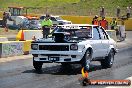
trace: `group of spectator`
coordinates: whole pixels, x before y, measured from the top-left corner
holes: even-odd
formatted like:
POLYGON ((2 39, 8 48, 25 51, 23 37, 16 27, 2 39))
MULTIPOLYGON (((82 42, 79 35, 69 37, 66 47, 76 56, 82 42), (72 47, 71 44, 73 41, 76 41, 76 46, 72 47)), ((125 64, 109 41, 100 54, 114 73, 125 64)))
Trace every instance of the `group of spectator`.
MULTIPOLYGON (((125 16, 126 16, 127 19, 130 18, 131 10, 132 9, 129 5, 127 8, 126 6, 126 15, 122 15, 125 16)), ((106 13, 105 14, 105 9, 102 5, 100 8, 99 14, 100 12, 100 17, 105 17, 106 13)), ((116 17, 119 18, 121 17, 121 10, 119 6, 117 6, 116 11, 116 17)))
POLYGON ((117 35, 118 35, 118 31, 116 18, 113 18, 111 22, 109 23, 111 24, 108 24, 108 21, 104 18, 106 17, 102 17, 102 19, 100 20, 98 20, 98 16, 96 14, 95 17, 93 19, 92 24, 95 25, 101 26, 106 30, 108 30, 108 25, 110 25, 111 29, 110 27, 111 30, 115 30, 117 35))
POLYGON ((100 20, 98 20, 98 16, 96 15, 93 19, 92 23, 93 25, 97 25, 101 26, 105 29, 107 30, 108 28, 108 21, 104 18, 106 17, 102 17, 102 19, 100 20))

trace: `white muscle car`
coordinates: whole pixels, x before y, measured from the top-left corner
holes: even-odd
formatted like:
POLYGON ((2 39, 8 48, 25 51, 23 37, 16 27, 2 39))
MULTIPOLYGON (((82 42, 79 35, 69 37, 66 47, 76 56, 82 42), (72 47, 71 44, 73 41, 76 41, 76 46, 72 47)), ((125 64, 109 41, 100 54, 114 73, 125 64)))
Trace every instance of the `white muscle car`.
POLYGON ((51 38, 43 39, 45 38, 37 39, 31 43, 31 49, 32 49, 30 53, 33 55, 33 65, 36 70, 41 70, 42 68, 43 63, 61 63, 63 67, 64 66, 71 63, 80 63, 87 71, 89 68, 91 60, 92 61, 100 61, 103 68, 108 68, 112 66, 114 61, 114 56, 116 52, 116 42, 111 38, 109 36, 105 30, 101 27, 96 25, 82 24, 65 24, 67 25, 63 25, 57 26, 57 27, 52 35, 52 37, 51 38))

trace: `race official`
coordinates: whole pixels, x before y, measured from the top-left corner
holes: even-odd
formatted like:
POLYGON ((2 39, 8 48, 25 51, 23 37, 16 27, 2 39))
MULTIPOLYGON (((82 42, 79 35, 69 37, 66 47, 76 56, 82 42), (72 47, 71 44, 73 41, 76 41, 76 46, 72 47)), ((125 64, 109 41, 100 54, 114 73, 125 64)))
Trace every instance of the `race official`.
POLYGON ((119 35, 119 32, 116 19, 117 18, 113 18, 111 22, 110 21, 111 29, 111 30, 115 30, 116 31, 116 35, 119 35))
POLYGON ((47 13, 45 18, 41 23, 42 28, 43 32, 43 38, 47 38, 50 32, 50 30, 52 26, 52 21, 50 19, 50 15, 48 14, 47 13))
POLYGON ((98 16, 96 15, 93 19, 92 24, 95 25, 99 25, 98 16))
POLYGON ((108 28, 108 21, 104 18, 106 17, 102 17, 102 20, 99 21, 99 25, 102 26, 106 31, 108 28))
POLYGON ((110 21, 111 29, 115 30, 117 26, 117 23, 116 18, 113 18, 111 22, 110 21))

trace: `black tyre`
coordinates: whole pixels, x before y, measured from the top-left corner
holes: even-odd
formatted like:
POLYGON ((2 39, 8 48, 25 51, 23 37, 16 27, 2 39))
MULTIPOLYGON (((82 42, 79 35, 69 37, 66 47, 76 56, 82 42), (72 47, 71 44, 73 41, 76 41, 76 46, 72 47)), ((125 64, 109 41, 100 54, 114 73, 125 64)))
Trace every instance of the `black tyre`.
POLYGON ((84 67, 84 70, 87 71, 88 71, 90 67, 91 57, 92 56, 90 50, 87 50, 82 60, 82 67, 84 67))
POLYGON ((33 65, 36 71, 41 71, 42 69, 42 67, 43 63, 39 62, 33 61, 33 65))
POLYGON ((101 60, 101 64, 102 68, 111 68, 113 64, 114 60, 114 55, 115 55, 113 50, 111 50, 108 55, 108 56, 105 57, 105 59, 101 60))

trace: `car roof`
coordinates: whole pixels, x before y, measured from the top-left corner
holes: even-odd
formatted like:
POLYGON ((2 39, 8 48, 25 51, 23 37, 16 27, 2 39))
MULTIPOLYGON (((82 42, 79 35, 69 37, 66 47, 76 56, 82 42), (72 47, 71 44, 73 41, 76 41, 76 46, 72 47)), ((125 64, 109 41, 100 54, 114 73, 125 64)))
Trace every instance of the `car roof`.
POLYGON ((22 18, 22 19, 27 17, 23 16, 17 16, 18 18, 22 18))
MULTIPOLYGON (((61 17, 59 16, 55 16, 51 15, 51 17, 61 17)), ((40 15, 45 17, 47 15, 40 15)))
POLYGON ((98 25, 86 24, 67 24, 63 25, 57 25, 60 26, 96 26, 98 25))
POLYGON ((86 28, 90 26, 93 27, 91 26, 96 26, 98 25, 85 24, 66 24, 64 25, 58 25, 58 27, 61 27, 67 29, 77 29, 86 28))
POLYGON ((51 14, 51 17, 61 17, 59 16, 52 16, 51 14))

